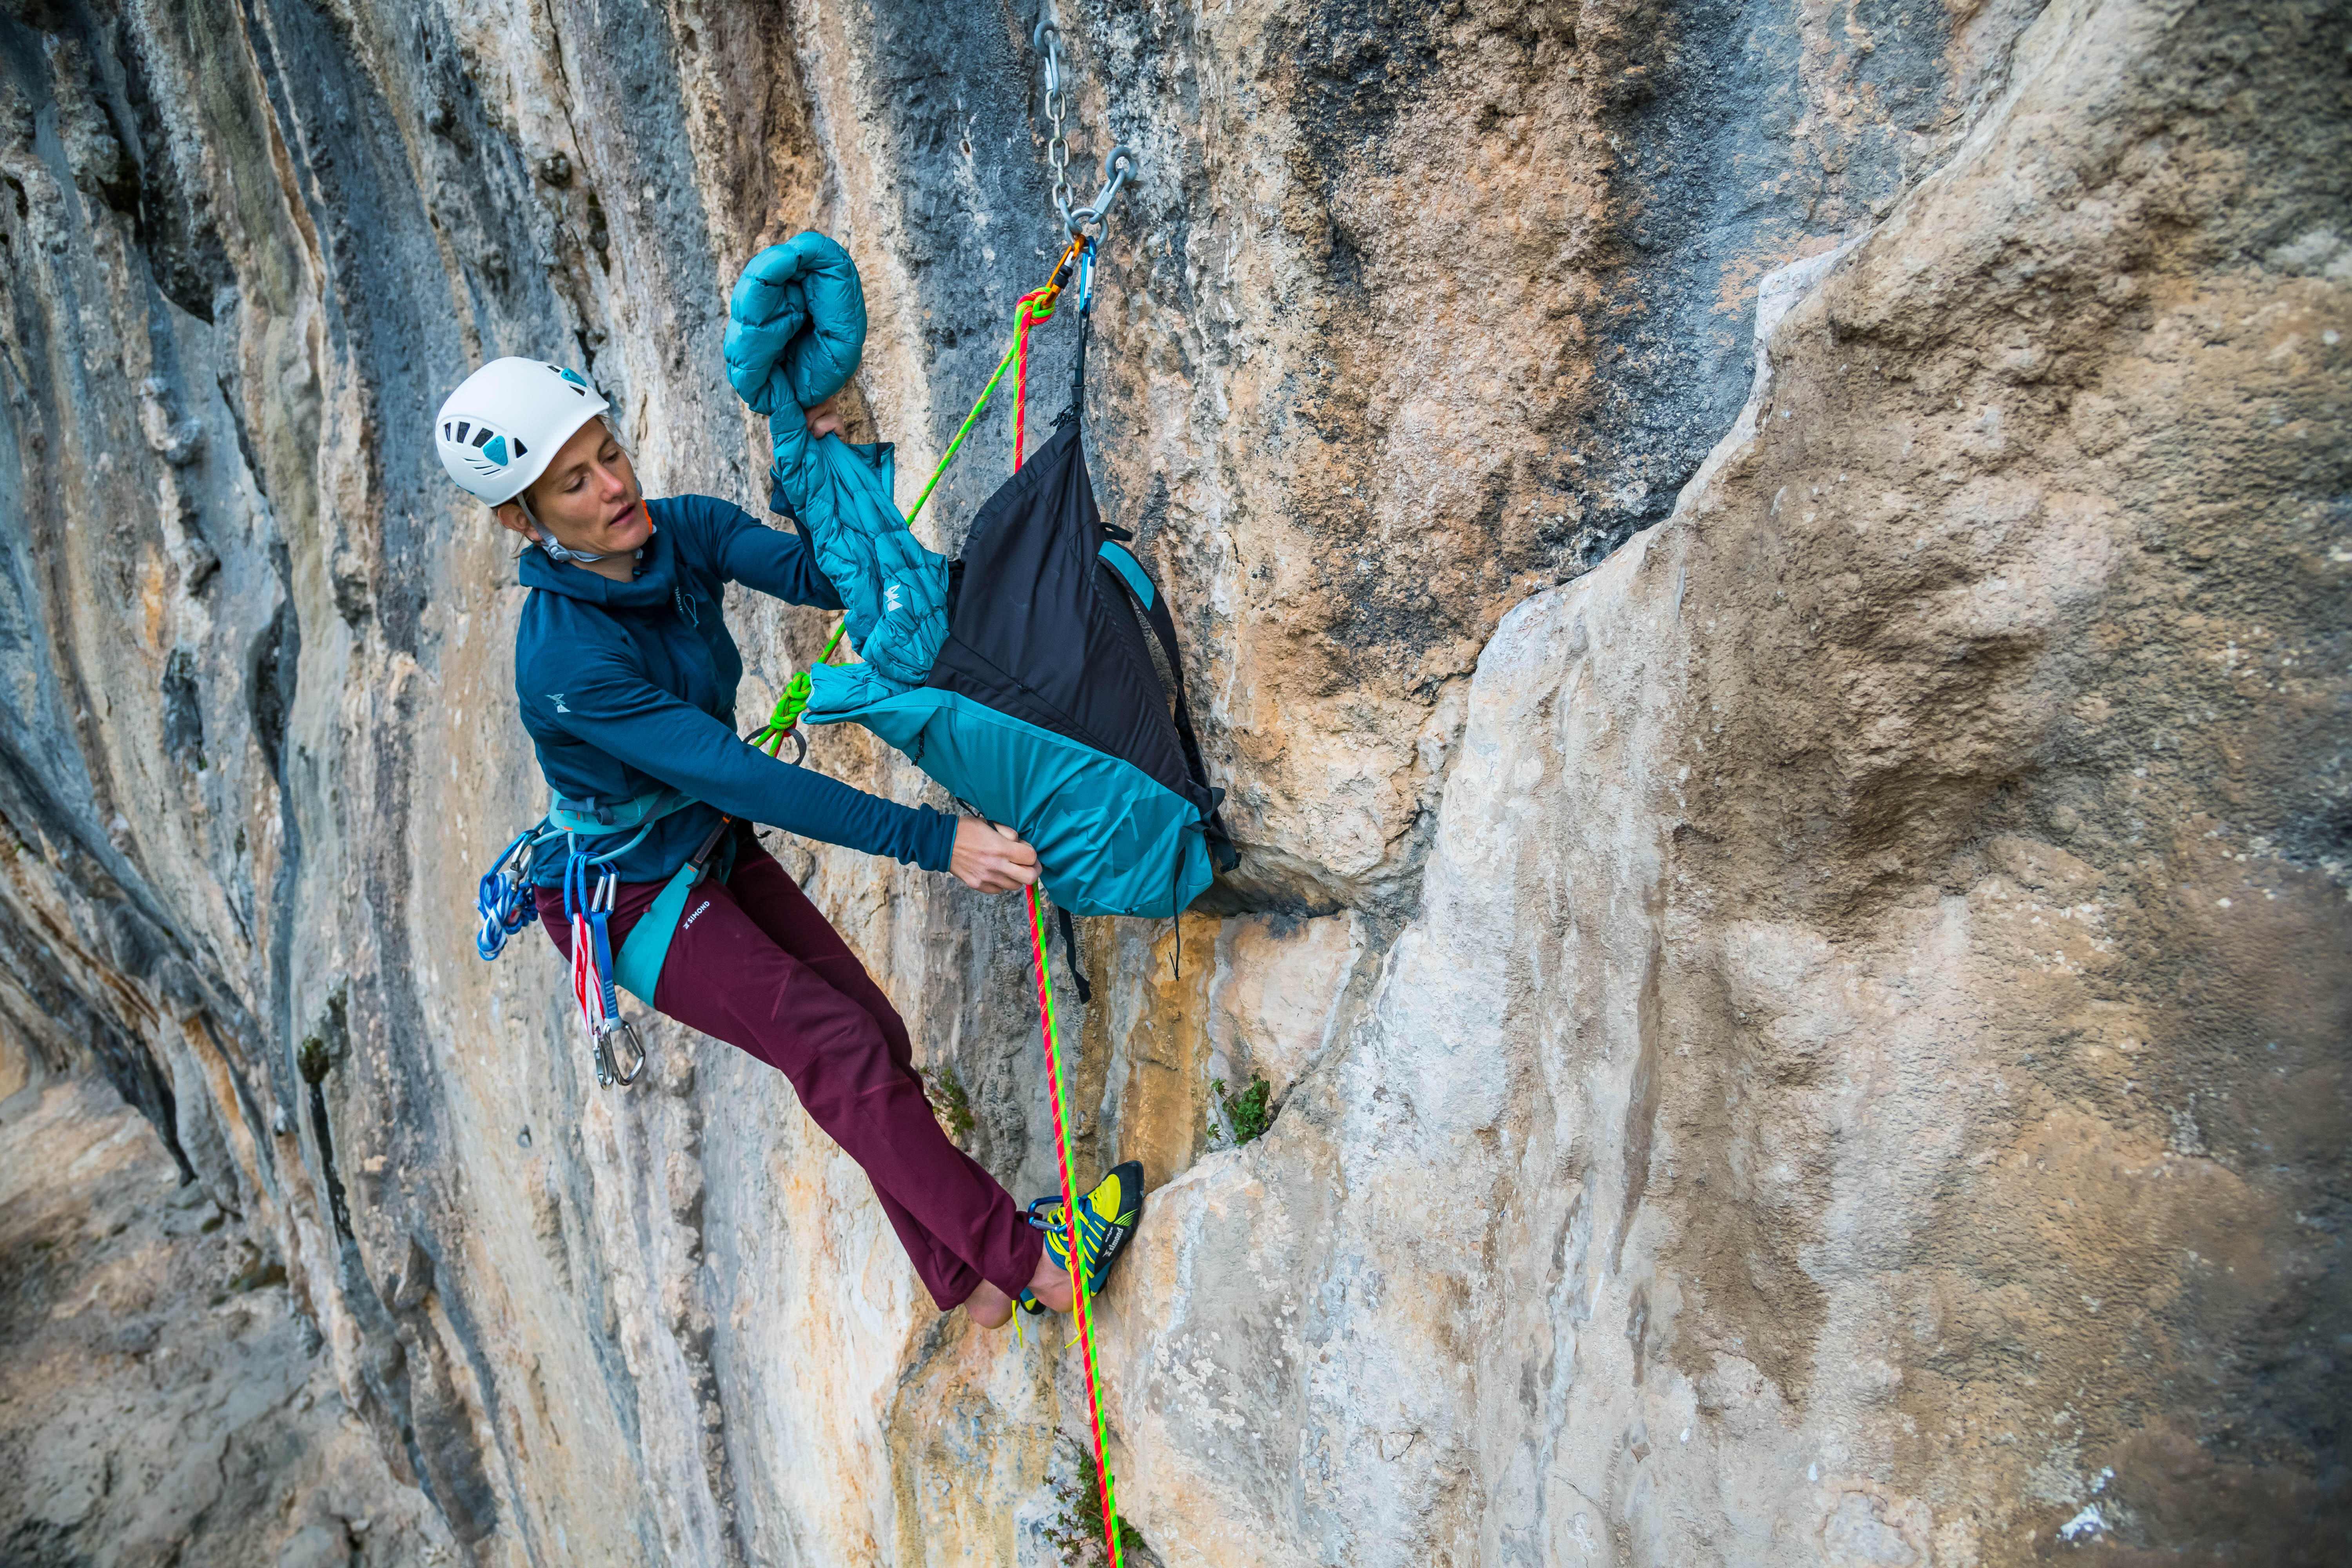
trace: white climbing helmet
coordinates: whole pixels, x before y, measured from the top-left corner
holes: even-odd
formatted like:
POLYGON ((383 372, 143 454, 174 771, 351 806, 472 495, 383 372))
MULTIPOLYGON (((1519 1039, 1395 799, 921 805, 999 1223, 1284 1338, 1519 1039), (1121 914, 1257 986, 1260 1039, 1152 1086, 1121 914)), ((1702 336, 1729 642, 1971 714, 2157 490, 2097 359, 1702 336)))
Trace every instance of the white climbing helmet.
POLYGON ((606 412, 610 405, 583 376, 564 366, 520 356, 493 360, 474 373, 444 402, 436 419, 436 446, 445 468, 459 486, 493 507, 513 500, 541 474, 560 447, 588 420, 606 412))

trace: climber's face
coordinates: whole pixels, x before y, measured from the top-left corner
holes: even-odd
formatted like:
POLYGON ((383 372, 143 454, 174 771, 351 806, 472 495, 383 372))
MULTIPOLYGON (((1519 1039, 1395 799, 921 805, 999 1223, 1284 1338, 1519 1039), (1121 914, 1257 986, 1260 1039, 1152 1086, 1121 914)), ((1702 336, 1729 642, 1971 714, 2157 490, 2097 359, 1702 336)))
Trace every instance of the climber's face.
POLYGON ((601 417, 590 421, 568 439, 541 478, 529 489, 530 514, 512 502, 498 509, 500 521, 508 527, 535 539, 547 532, 566 549, 601 556, 625 558, 646 542, 652 531, 631 462, 601 417))

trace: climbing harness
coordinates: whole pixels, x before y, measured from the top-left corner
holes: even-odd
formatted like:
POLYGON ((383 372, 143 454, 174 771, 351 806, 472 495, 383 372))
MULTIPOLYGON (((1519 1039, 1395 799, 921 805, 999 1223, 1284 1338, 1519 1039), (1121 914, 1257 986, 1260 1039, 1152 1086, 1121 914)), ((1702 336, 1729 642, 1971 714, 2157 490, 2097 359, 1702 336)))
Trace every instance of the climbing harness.
MULTIPOLYGON (((615 986, 625 988, 650 1006, 671 942, 693 889, 714 869, 722 884, 732 872, 735 818, 724 814, 639 920, 616 954, 610 945, 609 924, 619 886, 610 864, 642 842, 657 820, 695 803, 680 792, 666 787, 614 805, 553 798, 548 816, 510 842, 478 885, 478 953, 493 963, 534 911, 531 864, 542 847, 562 839, 568 853, 562 881, 565 915, 572 931, 572 984, 583 1034, 590 1046, 600 1086, 633 1084, 642 1069, 646 1057, 635 1029, 621 1015, 615 986), (580 842, 633 829, 634 836, 613 850, 590 855, 580 842)), ((767 721, 747 742, 775 758, 788 739, 798 745, 794 766, 806 757, 806 742, 798 726, 810 692, 807 671, 794 674, 767 721)), ((818 658, 829 659, 846 626, 835 629, 818 658)))
POLYGON ((729 822, 723 821, 668 883, 615 953, 610 943, 609 923, 619 885, 611 865, 643 841, 656 822, 695 802, 679 791, 665 788, 624 802, 572 801, 554 795, 546 817, 513 840, 478 885, 478 953, 493 962, 529 919, 535 897, 530 870, 538 855, 559 841, 567 854, 562 879, 564 912, 572 932, 572 985, 581 1025, 601 1086, 632 1085, 641 1072, 646 1057, 634 1027, 622 1016, 615 987, 624 987, 650 1005, 663 962, 688 895, 709 867, 729 822), (630 837, 612 849, 593 853, 585 844, 624 834, 630 837))

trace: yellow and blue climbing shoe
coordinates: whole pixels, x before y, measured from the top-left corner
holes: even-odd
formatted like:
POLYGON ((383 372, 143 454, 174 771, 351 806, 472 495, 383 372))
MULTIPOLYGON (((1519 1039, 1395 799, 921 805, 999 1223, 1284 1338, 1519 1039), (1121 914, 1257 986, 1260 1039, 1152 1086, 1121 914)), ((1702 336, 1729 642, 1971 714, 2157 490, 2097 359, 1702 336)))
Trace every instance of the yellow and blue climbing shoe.
MULTIPOLYGON (((1088 1296, 1098 1295, 1104 1288, 1111 1267, 1130 1239, 1139 1223, 1144 1191, 1142 1167, 1131 1160, 1114 1168, 1079 1201, 1079 1245, 1086 1262, 1085 1284, 1088 1296)), ((1033 1201, 1027 1215, 1028 1223, 1042 1232, 1048 1256, 1062 1268, 1069 1270, 1069 1232, 1061 1194, 1055 1194, 1033 1201)), ((1047 1309, 1025 1289, 1017 1300, 1022 1310, 1040 1314, 1047 1309)))

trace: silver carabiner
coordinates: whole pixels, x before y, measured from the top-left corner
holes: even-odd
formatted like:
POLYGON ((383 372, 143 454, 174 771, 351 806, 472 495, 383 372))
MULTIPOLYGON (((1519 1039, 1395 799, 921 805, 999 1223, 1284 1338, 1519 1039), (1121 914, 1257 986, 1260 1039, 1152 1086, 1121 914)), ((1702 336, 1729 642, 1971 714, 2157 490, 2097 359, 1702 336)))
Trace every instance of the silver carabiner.
POLYGON ((634 1084, 641 1074, 646 1059, 646 1053, 632 1026, 624 1019, 614 1019, 598 1036, 593 1048, 599 1086, 609 1088, 615 1084, 625 1087, 634 1084), (619 1055, 614 1050, 613 1042, 615 1036, 626 1036, 626 1047, 634 1061, 625 1072, 621 1070, 619 1055))
POLYGON ((646 1064, 646 1055, 633 1026, 625 1020, 619 1020, 614 1033, 626 1037, 627 1047, 633 1060, 626 1071, 619 1071, 617 1058, 615 1063, 617 1082, 623 1087, 633 1085, 641 1074, 646 1064))

